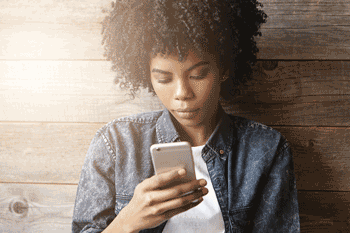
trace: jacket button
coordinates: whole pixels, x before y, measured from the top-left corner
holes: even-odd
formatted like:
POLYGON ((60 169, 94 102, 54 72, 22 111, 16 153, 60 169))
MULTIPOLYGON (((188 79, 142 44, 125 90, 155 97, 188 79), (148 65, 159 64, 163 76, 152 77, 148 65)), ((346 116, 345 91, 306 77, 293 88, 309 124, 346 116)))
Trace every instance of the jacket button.
POLYGON ((220 154, 223 155, 224 154, 224 150, 220 150, 220 154))

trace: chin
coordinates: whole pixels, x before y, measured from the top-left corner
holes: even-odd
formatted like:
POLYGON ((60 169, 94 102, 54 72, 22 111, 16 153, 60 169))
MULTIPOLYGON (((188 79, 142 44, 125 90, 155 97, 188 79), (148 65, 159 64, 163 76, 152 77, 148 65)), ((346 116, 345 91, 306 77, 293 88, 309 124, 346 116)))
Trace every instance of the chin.
POLYGON ((188 126, 193 127, 197 126, 202 125, 202 121, 201 121, 197 119, 184 119, 180 118, 182 119, 176 119, 176 121, 180 124, 184 126, 188 126))

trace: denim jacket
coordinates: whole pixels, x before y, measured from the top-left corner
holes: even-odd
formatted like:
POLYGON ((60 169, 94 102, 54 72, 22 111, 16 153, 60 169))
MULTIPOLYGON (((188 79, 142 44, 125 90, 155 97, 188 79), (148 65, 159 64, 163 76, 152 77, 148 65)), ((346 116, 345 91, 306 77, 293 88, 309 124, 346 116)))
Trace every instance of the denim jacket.
MULTIPOLYGON (((223 113, 215 129, 202 150, 202 157, 206 164, 221 210, 225 227, 225 232, 300 232, 297 192, 295 180, 293 160, 289 144, 279 132, 262 124, 244 118, 223 113)), ((165 109, 161 111, 149 112, 117 119, 107 124, 97 132, 89 148, 82 170, 78 187, 74 211, 72 228, 73 232, 102 232, 112 221, 121 210, 131 200, 136 185, 155 174, 150 153, 150 145, 157 143, 166 143, 179 141, 179 136, 173 124, 169 111, 165 109)), ((157 227, 140 231, 141 233, 154 232, 162 232, 166 222, 157 227)))

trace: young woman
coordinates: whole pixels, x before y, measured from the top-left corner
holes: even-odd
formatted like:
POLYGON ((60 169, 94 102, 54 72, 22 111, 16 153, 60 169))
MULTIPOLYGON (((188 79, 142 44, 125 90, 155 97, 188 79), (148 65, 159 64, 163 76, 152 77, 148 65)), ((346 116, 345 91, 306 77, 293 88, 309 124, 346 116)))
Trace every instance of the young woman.
POLYGON ((141 88, 147 88, 158 96, 165 106, 164 110, 139 114, 114 120, 99 130, 91 143, 82 171, 78 188, 73 218, 73 232, 265 232, 300 232, 297 195, 291 150, 285 138, 276 130, 244 118, 225 114, 219 103, 220 98, 234 98, 230 93, 236 85, 247 80, 256 59, 257 50, 254 39, 266 17, 255 0, 184 0, 180 1, 162 0, 120 0, 112 4, 113 8, 102 24, 107 58, 112 62, 120 83, 134 94, 141 88), (183 169, 155 175, 150 152, 151 144, 176 142, 189 141, 192 147, 197 179, 187 183, 172 185, 187 173, 183 169))

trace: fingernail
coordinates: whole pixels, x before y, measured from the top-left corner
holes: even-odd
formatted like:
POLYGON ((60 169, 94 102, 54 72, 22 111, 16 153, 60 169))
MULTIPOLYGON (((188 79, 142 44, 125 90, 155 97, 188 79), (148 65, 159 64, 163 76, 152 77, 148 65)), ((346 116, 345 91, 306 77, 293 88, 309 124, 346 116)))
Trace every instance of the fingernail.
POLYGON ((209 190, 205 188, 204 188, 202 192, 203 192, 203 195, 206 195, 207 194, 209 190))
POLYGON ((186 174, 186 170, 184 169, 180 169, 178 172, 178 173, 180 176, 184 176, 186 174))
POLYGON ((193 201, 191 202, 193 203, 197 203, 202 201, 204 199, 201 197, 193 201))
POLYGON ((206 180, 200 180, 199 184, 202 186, 205 186, 207 184, 206 180))

